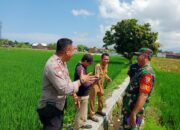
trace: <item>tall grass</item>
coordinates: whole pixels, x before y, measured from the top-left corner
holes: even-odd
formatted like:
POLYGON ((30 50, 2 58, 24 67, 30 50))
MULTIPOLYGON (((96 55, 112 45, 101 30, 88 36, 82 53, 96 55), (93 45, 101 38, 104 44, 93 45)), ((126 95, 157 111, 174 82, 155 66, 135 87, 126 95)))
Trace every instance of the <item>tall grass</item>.
POLYGON ((163 59, 157 58, 152 61, 154 67, 156 71, 156 82, 154 91, 151 100, 150 106, 147 110, 146 117, 146 124, 144 129, 151 130, 149 129, 156 130, 161 129, 176 130, 180 130, 180 123, 179 125, 180 119, 180 102, 179 98, 180 92, 180 74, 179 70, 180 66, 180 60, 170 59, 163 59))

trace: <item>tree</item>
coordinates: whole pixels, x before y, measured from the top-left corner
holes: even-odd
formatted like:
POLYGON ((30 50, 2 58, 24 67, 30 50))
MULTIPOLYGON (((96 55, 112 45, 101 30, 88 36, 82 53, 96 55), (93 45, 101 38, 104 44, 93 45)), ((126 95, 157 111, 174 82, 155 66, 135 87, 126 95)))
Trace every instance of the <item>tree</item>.
POLYGON ((14 47, 21 48, 32 48, 31 44, 28 42, 20 42, 14 41, 12 46, 14 47))
POLYGON ((151 29, 149 22, 142 25, 138 24, 138 21, 135 19, 125 19, 115 25, 112 25, 111 29, 107 31, 106 31, 105 35, 103 39, 104 43, 105 43, 104 46, 105 47, 115 44, 114 49, 115 47, 116 52, 121 54, 131 62, 133 56, 133 52, 137 51, 142 47, 147 47, 153 50, 154 52, 157 51, 160 44, 155 42, 157 41, 158 33, 156 32, 152 32, 151 29))
POLYGON ((47 48, 50 50, 55 50, 56 48, 56 43, 51 43, 47 45, 47 48))
POLYGON ((31 46, 32 48, 31 43, 27 42, 22 42, 14 41, 14 42, 10 40, 6 39, 0 39, 0 46, 5 46, 9 47, 9 46, 13 47, 22 48, 31 48, 31 46))
POLYGON ((0 45, 12 45, 13 43, 13 42, 7 39, 0 39, 0 45))
POLYGON ((88 48, 88 47, 84 45, 81 44, 77 45, 78 52, 79 50, 81 52, 86 50, 87 52, 88 48))

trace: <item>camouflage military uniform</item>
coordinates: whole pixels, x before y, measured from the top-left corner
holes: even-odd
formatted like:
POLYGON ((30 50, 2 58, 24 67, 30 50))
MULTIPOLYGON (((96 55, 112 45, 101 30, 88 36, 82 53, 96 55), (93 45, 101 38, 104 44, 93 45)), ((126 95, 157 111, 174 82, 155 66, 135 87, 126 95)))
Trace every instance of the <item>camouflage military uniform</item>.
POLYGON ((140 115, 144 113, 144 109, 145 109, 149 101, 149 99, 151 95, 152 89, 153 91, 153 86, 155 78, 155 74, 150 64, 148 64, 142 68, 139 69, 139 70, 132 79, 129 84, 125 92, 125 94, 123 98, 123 105, 122 110, 123 120, 123 124, 122 124, 124 129, 135 129, 139 128, 139 127, 141 123, 140 115), (131 128, 129 124, 129 118, 131 113, 134 108, 138 97, 140 92, 147 94, 148 94, 148 97, 142 109, 137 115, 136 121, 137 127, 135 128, 131 128))

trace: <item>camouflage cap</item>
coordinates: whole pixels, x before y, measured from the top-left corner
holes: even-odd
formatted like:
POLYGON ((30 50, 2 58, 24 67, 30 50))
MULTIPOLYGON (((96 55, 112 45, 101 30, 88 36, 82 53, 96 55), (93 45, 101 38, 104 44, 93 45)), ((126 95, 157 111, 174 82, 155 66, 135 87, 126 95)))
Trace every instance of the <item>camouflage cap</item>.
POLYGON ((149 55, 150 59, 152 57, 153 53, 153 51, 151 49, 147 48, 142 48, 137 51, 139 52, 134 52, 135 55, 140 55, 144 53, 149 55))

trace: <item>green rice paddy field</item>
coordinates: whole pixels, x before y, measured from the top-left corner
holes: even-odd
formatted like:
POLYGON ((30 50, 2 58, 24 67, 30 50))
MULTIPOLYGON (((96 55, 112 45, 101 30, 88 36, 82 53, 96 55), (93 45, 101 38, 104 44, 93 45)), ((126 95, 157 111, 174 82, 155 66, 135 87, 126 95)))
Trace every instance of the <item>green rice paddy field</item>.
POLYGON ((156 79, 155 88, 150 102, 150 106, 147 110, 145 121, 145 125, 144 130, 180 130, 180 60, 178 59, 155 58, 154 58, 152 61, 152 64, 155 70, 156 74, 156 79))
MULTIPOLYGON (((41 92, 41 88, 42 76, 44 65, 48 59, 54 52, 50 51, 46 51, 26 49, 5 49, 0 48, 0 130, 40 130, 42 126, 39 121, 37 116, 36 109, 41 92)), ((160 58, 153 58, 152 63, 156 73, 156 79, 155 88, 151 98, 150 104, 147 110, 146 114, 144 130, 180 130, 180 102, 179 98, 180 92, 180 60, 160 58)), ((106 84, 105 89, 105 93, 107 97, 119 83, 120 84, 127 75, 127 65, 128 61, 123 58, 119 56, 114 56, 110 58, 109 70, 109 74, 113 81, 112 83, 106 84)), ((69 106, 65 113, 65 126, 72 123, 76 111, 71 97, 69 95, 68 100, 69 106)), ((75 65, 81 58, 83 54, 75 54, 69 62, 67 63, 71 78, 73 80, 73 74, 75 65)), ((94 56, 95 64, 100 60, 100 56, 94 56)), ((89 72, 93 71, 94 64, 89 68, 89 72)))
MULTIPOLYGON (((46 51, 26 49, 8 49, 0 48, 0 130, 38 130, 42 127, 38 119, 36 111, 37 106, 39 98, 41 94, 41 86, 43 69, 45 64, 47 60, 54 52, 50 51, 46 51)), ((119 56, 110 57, 109 71, 109 75, 113 80, 113 82, 109 84, 106 84, 105 92, 108 96, 116 86, 122 82, 127 75, 127 65, 128 61, 123 58, 119 56)), ((76 111, 71 98, 69 95, 68 100, 69 106, 65 113, 65 125, 72 123, 76 111)), ((81 58, 83 54, 75 54, 71 60, 67 63, 71 78, 73 80, 73 76, 75 65, 81 58)), ((99 62, 101 56, 94 56, 95 63, 99 62)), ((94 64, 89 68, 89 72, 93 71, 94 64)))

